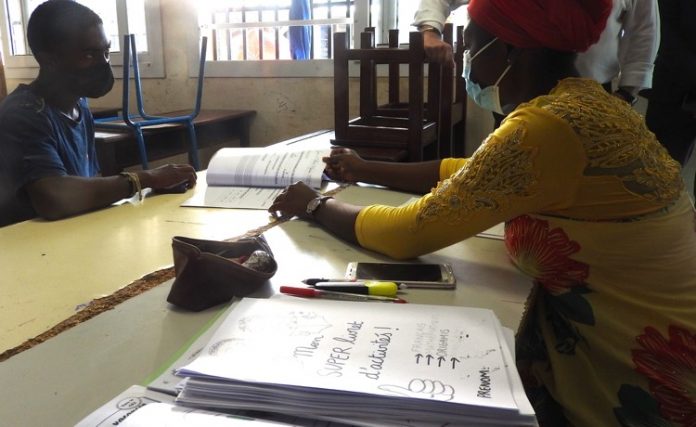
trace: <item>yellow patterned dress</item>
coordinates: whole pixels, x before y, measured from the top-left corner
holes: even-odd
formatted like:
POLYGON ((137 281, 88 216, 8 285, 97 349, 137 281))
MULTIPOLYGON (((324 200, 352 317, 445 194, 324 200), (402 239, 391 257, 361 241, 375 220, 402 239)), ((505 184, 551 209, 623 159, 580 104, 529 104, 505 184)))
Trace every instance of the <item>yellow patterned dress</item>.
POLYGON ((696 212, 684 189, 679 167, 646 128, 643 118, 624 102, 606 93, 601 86, 591 80, 570 78, 561 81, 551 93, 518 107, 469 159, 448 159, 441 161, 439 186, 416 202, 405 207, 369 206, 360 211, 355 228, 361 246, 399 258, 413 257, 442 248, 505 221, 505 244, 513 262, 536 282, 517 336, 518 366, 542 426, 696 426, 696 212))

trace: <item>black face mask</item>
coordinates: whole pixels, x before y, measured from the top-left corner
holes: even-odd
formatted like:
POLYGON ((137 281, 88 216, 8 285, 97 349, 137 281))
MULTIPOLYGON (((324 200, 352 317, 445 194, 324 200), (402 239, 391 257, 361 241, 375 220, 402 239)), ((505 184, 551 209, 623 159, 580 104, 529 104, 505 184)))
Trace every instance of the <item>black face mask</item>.
POLYGON ((69 85, 72 91, 77 95, 81 97, 98 98, 107 94, 112 88, 114 84, 114 79, 112 70, 109 63, 102 63, 86 68, 73 71, 69 79, 69 85))

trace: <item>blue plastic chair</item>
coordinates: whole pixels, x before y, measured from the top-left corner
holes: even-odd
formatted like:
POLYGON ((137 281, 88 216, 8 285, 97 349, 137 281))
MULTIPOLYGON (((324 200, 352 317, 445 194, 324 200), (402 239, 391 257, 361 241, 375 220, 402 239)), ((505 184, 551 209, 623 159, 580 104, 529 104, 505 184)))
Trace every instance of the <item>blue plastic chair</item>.
POLYGON ((207 37, 202 38, 196 98, 194 108, 191 114, 173 117, 165 117, 148 115, 144 109, 135 38, 133 34, 124 35, 123 47, 123 88, 122 115, 115 117, 96 119, 95 124, 96 128, 121 130, 127 127, 134 132, 137 141, 141 162, 143 169, 149 169, 148 161, 143 132, 143 128, 156 125, 178 123, 185 125, 188 131, 189 141, 189 158, 192 165, 196 170, 200 170, 200 164, 198 154, 197 138, 193 122, 200 112, 207 45, 207 37), (130 87, 130 75, 131 61, 133 69, 138 114, 130 114, 129 109, 130 87), (123 123, 118 123, 114 121, 122 119, 123 123))

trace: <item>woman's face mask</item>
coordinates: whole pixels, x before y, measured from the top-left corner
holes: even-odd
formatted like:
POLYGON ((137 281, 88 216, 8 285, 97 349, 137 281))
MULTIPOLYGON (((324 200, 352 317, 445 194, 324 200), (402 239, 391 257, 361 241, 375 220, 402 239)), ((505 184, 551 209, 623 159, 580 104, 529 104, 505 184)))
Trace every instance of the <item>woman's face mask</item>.
POLYGON ((472 61, 480 54, 495 42, 498 38, 494 38, 472 57, 467 49, 464 53, 464 57, 463 76, 466 81, 466 90, 469 96, 474 100, 476 104, 485 109, 500 114, 504 114, 500 100, 499 87, 499 83, 511 68, 510 63, 497 80, 494 85, 482 89, 479 84, 472 81, 470 77, 472 61))

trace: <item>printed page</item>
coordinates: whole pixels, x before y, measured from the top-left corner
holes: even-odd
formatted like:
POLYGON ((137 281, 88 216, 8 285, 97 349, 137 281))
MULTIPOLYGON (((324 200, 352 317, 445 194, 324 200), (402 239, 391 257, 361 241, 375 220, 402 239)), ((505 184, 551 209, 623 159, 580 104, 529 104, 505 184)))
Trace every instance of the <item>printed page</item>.
POLYGON ((103 426, 122 425, 121 422, 130 416, 139 409, 149 404, 163 402, 174 403, 174 396, 147 390, 145 387, 134 385, 105 404, 76 424, 76 427, 92 427, 103 426))
POLYGON ((384 396, 403 397, 502 409, 517 412, 497 333, 497 320, 490 310, 471 308, 419 305, 382 304, 378 306, 368 303, 315 300, 266 300, 244 299, 231 313, 196 360, 176 373, 182 376, 204 375, 257 383, 266 383, 366 393, 384 396))
POLYGON ((138 385, 134 385, 89 415, 78 423, 75 427, 103 427, 116 425, 120 427, 148 427, 155 426, 188 427, 196 426, 217 427, 249 426, 260 427, 294 426, 305 427, 348 427, 341 424, 324 421, 309 420, 303 418, 273 414, 250 413, 246 411, 234 411, 222 413, 177 406, 173 403, 174 397, 147 389, 138 385))
POLYGON ((207 173, 207 183, 211 186, 276 187, 284 187, 298 181, 302 181, 314 188, 319 188, 321 184, 324 165, 321 159, 331 153, 329 148, 306 150, 291 147, 283 150, 260 148, 225 148, 218 151, 210 161, 207 173))
POLYGON ((268 427, 289 426, 290 424, 273 422, 245 416, 230 414, 226 414, 175 406, 171 404, 161 403, 151 403, 139 409, 120 424, 121 427, 149 427, 156 426, 179 427, 192 427, 196 426, 215 427, 234 427, 238 426, 261 427, 268 427))
POLYGON ((188 207, 207 207, 235 209, 268 209, 272 204, 275 199, 283 190, 283 188, 251 187, 223 186, 208 186, 205 190, 197 193, 192 197, 184 202, 181 206, 188 207))

